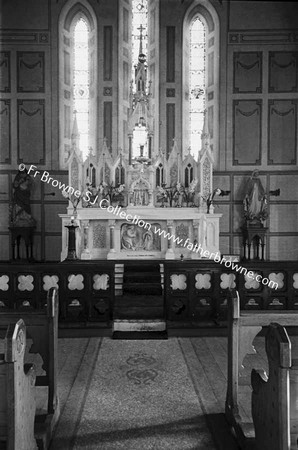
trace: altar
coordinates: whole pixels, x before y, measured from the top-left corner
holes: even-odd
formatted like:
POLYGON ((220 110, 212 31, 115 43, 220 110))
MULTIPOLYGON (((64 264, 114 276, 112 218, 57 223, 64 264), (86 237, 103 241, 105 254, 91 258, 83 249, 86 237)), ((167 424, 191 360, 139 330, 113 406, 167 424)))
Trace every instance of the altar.
MULTIPOLYGON (((99 209, 83 208, 78 210, 75 221, 79 226, 76 230, 76 249, 77 257, 82 260, 99 259, 112 259, 116 260, 133 259, 201 259, 219 251, 219 221, 222 214, 206 214, 192 208, 146 208, 134 207, 120 208, 114 207, 114 210, 106 208, 99 209), (208 251, 209 255, 204 252, 208 251)), ((67 255, 68 231, 66 227, 70 222, 70 216, 62 213, 62 245, 61 260, 65 260, 67 255)))
POLYGON ((204 126, 201 135, 201 150, 185 148, 174 137, 172 147, 165 149, 158 147, 158 129, 148 80, 146 58, 142 50, 142 28, 140 28, 140 46, 138 63, 135 67, 135 81, 131 83, 130 104, 127 114, 127 134, 124 140, 124 148, 112 148, 105 137, 97 149, 89 148, 89 154, 83 158, 80 148, 80 138, 75 113, 71 141, 71 150, 67 161, 68 173, 68 185, 63 189, 63 194, 69 201, 66 214, 59 214, 62 221, 62 243, 61 260, 66 260, 68 253, 68 234, 70 230, 75 239, 75 257, 82 260, 107 259, 114 260, 137 259, 195 259, 208 258, 211 253, 219 253, 219 221, 222 214, 214 214, 213 202, 215 195, 224 195, 221 189, 213 187, 213 150, 210 145, 210 137, 208 129, 208 111, 204 112, 204 126))

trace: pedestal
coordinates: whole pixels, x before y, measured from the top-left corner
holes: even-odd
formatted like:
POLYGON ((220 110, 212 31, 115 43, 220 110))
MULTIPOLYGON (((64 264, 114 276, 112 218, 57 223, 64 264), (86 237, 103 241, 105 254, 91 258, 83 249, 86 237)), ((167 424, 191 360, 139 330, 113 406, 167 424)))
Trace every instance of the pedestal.
POLYGON ((11 234, 12 250, 12 259, 15 260, 15 245, 17 242, 17 259, 21 260, 20 255, 20 243, 22 238, 24 239, 26 250, 26 258, 29 262, 29 260, 33 260, 33 235, 35 227, 18 227, 10 226, 9 229, 11 234))
POLYGON ((78 259, 76 253, 76 228, 78 228, 78 225, 70 224, 72 225, 65 225, 66 229, 67 227, 69 231, 68 236, 68 251, 67 255, 66 260, 71 261, 76 260, 78 259))
POLYGON ((249 260, 253 259, 256 260, 264 260, 265 242, 266 234, 268 228, 264 227, 261 223, 256 224, 254 223, 246 222, 246 224, 242 227, 243 241, 244 255, 243 260, 249 260), (251 255, 251 249, 253 253, 251 255), (259 251, 261 247, 261 252, 259 251))

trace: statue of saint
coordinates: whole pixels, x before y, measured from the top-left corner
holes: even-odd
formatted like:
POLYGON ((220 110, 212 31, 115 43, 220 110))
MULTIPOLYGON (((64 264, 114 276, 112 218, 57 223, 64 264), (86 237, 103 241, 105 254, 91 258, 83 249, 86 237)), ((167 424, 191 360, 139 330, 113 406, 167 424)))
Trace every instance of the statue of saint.
POLYGON ((16 227, 34 227, 36 223, 35 219, 32 217, 31 212, 30 200, 31 192, 33 184, 32 180, 26 169, 23 171, 19 170, 13 182, 13 191, 12 220, 12 225, 16 227))
POLYGON ((249 221, 260 222, 264 220, 268 217, 267 202, 267 196, 261 182, 259 178, 259 174, 258 170, 254 170, 249 180, 248 180, 245 192, 245 197, 243 201, 244 207, 244 214, 245 218, 249 221))

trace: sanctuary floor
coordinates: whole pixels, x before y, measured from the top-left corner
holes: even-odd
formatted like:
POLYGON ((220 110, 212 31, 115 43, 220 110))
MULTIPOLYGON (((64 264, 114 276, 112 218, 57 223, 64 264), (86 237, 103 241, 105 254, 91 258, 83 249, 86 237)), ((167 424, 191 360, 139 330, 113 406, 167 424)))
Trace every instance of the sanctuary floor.
MULTIPOLYGON (((234 450, 238 448, 224 418, 224 406, 226 390, 227 366, 227 338, 221 337, 173 338, 166 340, 113 340, 109 338, 85 338, 59 339, 59 390, 61 405, 61 415, 52 441, 51 450, 75 450, 79 449, 126 450, 161 450, 165 449, 178 450, 234 450)), ((258 353, 253 367, 264 366, 264 338, 256 338, 255 343, 258 353)), ((250 390, 241 399, 242 415, 249 417, 250 401, 250 390)))

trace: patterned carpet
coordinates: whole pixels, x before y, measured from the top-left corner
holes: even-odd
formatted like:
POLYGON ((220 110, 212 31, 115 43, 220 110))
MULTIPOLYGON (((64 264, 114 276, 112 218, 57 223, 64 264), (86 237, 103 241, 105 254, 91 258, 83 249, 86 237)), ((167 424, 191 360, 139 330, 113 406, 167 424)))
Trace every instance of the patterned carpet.
POLYGON ((110 450, 115 449, 138 450, 142 449, 201 450, 212 450, 216 448, 206 422, 197 393, 191 378, 177 338, 168 340, 116 341, 106 338, 68 340, 60 344, 60 367, 59 384, 62 412, 51 447, 52 450, 83 449, 97 449, 110 450), (67 342, 80 346, 76 352, 61 348, 67 342))

